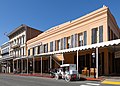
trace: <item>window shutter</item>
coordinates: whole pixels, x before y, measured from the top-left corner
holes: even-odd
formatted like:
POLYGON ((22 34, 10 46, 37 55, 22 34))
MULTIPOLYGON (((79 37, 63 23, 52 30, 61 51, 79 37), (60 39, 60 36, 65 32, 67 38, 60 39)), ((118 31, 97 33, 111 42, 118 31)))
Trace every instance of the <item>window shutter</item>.
POLYGON ((63 38, 59 39, 62 41, 60 41, 61 43, 61 51, 63 48, 63 38))
POLYGON ((64 45, 64 49, 66 49, 66 44, 67 46, 66 42, 67 44, 67 39, 68 38, 64 37, 64 43, 63 41, 64 45))
POLYGON ((78 47, 78 34, 75 34, 75 47, 78 47))
POLYGON ((87 31, 84 31, 84 45, 88 44, 87 43, 87 31))
POLYGON ((73 48, 73 35, 71 35, 71 48, 73 48))

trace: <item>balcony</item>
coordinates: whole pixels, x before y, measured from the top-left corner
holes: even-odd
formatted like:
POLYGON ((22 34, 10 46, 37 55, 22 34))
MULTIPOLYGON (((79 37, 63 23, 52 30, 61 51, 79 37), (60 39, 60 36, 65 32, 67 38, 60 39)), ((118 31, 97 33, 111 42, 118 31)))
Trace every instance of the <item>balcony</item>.
POLYGON ((18 43, 16 44, 11 45, 11 48, 14 49, 21 47, 20 46, 20 44, 18 43))

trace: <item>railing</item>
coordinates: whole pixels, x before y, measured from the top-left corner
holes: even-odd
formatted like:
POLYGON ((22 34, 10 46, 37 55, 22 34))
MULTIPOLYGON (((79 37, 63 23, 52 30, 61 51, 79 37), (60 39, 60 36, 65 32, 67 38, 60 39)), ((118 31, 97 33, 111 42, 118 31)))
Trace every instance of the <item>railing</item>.
POLYGON ((11 48, 15 49, 13 48, 19 48, 20 46, 20 44, 18 43, 11 45, 11 48))

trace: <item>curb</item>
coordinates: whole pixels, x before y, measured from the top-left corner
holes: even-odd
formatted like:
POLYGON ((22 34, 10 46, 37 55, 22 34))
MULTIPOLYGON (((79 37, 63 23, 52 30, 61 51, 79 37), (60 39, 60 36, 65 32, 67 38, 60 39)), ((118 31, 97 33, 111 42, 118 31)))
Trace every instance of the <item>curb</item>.
POLYGON ((108 81, 106 80, 100 83, 105 84, 109 84, 116 85, 120 85, 120 82, 118 81, 108 81))

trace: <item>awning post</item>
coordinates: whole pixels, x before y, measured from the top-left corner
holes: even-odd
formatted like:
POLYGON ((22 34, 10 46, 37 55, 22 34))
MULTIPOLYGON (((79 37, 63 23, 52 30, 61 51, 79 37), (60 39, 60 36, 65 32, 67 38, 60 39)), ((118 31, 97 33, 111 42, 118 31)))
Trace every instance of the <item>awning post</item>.
POLYGON ((96 49, 96 78, 98 78, 98 46, 96 49))
POLYGON ((42 74, 42 56, 41 58, 41 76, 42 74))
POLYGON ((21 59, 21 73, 23 73, 23 59, 21 59))
POLYGON ((13 61, 13 74, 15 72, 14 67, 14 58, 13 61))
POLYGON ((28 73, 28 56, 27 58, 27 75, 28 73))
POLYGON ((33 73, 35 73, 35 58, 33 56, 33 73))
POLYGON ((50 56, 50 70, 52 67, 52 56, 50 56))
POLYGON ((77 72, 78 70, 78 49, 77 51, 77 72))
POLYGON ((19 64, 17 59, 17 73, 18 71, 18 66, 19 64))

